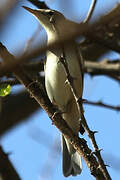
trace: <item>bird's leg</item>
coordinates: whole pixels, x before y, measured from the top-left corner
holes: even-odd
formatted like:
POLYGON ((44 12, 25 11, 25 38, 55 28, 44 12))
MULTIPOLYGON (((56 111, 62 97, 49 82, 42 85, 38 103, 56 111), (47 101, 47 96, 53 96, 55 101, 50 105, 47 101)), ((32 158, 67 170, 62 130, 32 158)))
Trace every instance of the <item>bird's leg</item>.
POLYGON ((56 112, 55 112, 52 117, 54 120, 54 116, 56 116, 58 114, 62 115, 62 114, 66 113, 66 109, 65 111, 63 110, 67 108, 65 108, 65 106, 62 108, 60 110, 56 102, 54 97, 53 96, 52 103, 56 108, 56 112))

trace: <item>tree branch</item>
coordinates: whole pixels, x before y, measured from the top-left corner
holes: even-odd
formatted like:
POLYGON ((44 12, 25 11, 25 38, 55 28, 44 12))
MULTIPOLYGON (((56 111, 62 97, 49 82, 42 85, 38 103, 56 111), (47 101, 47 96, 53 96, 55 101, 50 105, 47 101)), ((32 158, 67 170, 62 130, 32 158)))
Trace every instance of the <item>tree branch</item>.
POLYGON ((92 76, 100 75, 104 75, 109 77, 115 80, 119 83, 120 83, 120 60, 116 61, 111 61, 113 62, 106 60, 99 62, 85 61, 85 67, 84 71, 88 73, 92 76))
POLYGON ((91 18, 96 5, 97 1, 98 0, 92 0, 89 11, 88 12, 86 19, 85 18, 84 23, 88 23, 91 18))
POLYGON ((30 2, 34 5, 39 9, 49 9, 49 8, 46 4, 45 2, 41 2, 38 0, 27 0, 30 2))
POLYGON ((20 84, 20 82, 16 79, 10 79, 6 80, 0 81, 0 85, 4 84, 8 84, 12 86, 20 84))
POLYGON ((4 153, 4 152, 1 146, 0 147, 0 175, 2 179, 3 180, 20 180, 21 179, 12 165, 8 158, 8 154, 4 153))
MULTIPOLYGON (((105 179, 107 180, 111 180, 111 178, 108 172, 103 160, 101 156, 101 154, 94 136, 95 135, 95 131, 91 131, 84 116, 83 105, 82 107, 83 102, 82 97, 79 97, 77 93, 73 82, 74 80, 74 79, 71 75, 68 67, 65 54, 64 50, 64 46, 63 49, 63 53, 61 59, 60 57, 60 61, 63 65, 66 73, 66 80, 70 87, 76 102, 78 108, 78 112, 81 119, 81 124, 84 128, 88 135, 93 146, 95 152, 94 152, 98 160, 99 166, 101 170, 101 171, 103 174, 105 179)), ((82 58, 82 57, 83 56, 79 57, 82 58)), ((81 58, 80 61, 82 61, 81 58)))
POLYGON ((90 105, 97 106, 98 106, 106 108, 113 110, 120 111, 120 106, 114 106, 107 104, 104 103, 100 101, 96 102, 91 101, 87 100, 83 103, 90 105))
MULTIPOLYGON (((18 80, 25 86, 27 90, 30 94, 41 106, 48 114, 49 117, 51 118, 52 122, 64 135, 71 143, 81 156, 82 156, 86 163, 88 167, 91 171, 91 174, 99 180, 103 180, 105 179, 101 170, 100 168, 99 170, 99 165, 95 157, 91 152, 92 152, 88 147, 85 140, 80 138, 74 134, 67 124, 62 118, 60 113, 56 113, 58 112, 55 107, 51 103, 47 96, 41 83, 33 82, 21 66, 20 68, 20 66, 15 69, 14 68, 14 73, 18 80)), ((16 60, 15 59, 7 50, 3 45, 1 48, 2 53, 1 51, 0 53, 4 63, 11 63, 16 60)))
POLYGON ((113 62, 106 60, 99 62, 85 61, 85 72, 92 74, 98 74, 105 75, 103 74, 110 75, 115 75, 120 76, 120 60, 116 63, 115 61, 111 61, 113 62))

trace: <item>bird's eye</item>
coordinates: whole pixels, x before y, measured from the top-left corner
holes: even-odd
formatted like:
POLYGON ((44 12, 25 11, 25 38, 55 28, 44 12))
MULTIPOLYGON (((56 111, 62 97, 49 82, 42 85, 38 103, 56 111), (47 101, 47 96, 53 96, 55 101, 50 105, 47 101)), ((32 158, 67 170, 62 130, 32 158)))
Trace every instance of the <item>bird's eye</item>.
POLYGON ((51 17, 54 13, 53 11, 49 11, 48 13, 51 17))

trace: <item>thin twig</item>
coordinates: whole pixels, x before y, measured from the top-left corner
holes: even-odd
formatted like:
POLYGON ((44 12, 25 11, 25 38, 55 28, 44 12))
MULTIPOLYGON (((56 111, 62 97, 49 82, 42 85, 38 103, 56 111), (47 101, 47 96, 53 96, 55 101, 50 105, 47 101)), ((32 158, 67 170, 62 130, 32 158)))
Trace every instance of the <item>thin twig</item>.
POLYGON ((30 2, 38 8, 41 9, 49 9, 49 8, 46 4, 45 2, 41 2, 38 0, 27 0, 30 2))
POLYGON ((96 142, 94 134, 95 134, 95 132, 90 130, 85 118, 83 112, 82 104, 83 102, 80 96, 79 98, 76 92, 76 90, 74 86, 73 81, 74 80, 69 71, 69 69, 67 63, 65 54, 64 49, 63 47, 63 51, 62 58, 60 58, 60 62, 63 64, 66 74, 66 78, 69 85, 73 94, 74 98, 75 98, 78 109, 79 115, 80 113, 81 121, 81 122, 86 132, 87 132, 93 146, 95 152, 94 152, 98 160, 99 164, 99 166, 101 170, 102 171, 104 176, 106 180, 111 180, 111 178, 108 172, 103 160, 101 156, 100 151, 96 142))
POLYGON ((0 81, 0 85, 4 84, 8 84, 12 86, 20 84, 20 82, 16 79, 9 80, 8 78, 8 80, 0 81))
MULTIPOLYGON (((70 86, 72 92, 74 96, 75 100, 76 101, 78 106, 78 111, 80 117, 81 114, 81 109, 80 111, 79 100, 81 102, 82 101, 81 97, 78 96, 75 88, 73 84, 74 78, 75 77, 72 77, 69 71, 68 65, 66 59, 65 50, 64 52, 64 47, 62 48, 63 52, 62 56, 60 57, 60 61, 63 65, 66 73, 66 82, 64 83, 68 83, 70 86)), ((81 73, 82 75, 82 72, 81 73)))
POLYGON ((97 1, 98 0, 92 0, 89 11, 88 12, 86 19, 85 18, 84 23, 88 23, 90 19, 91 18, 96 5, 97 1))
POLYGON ((99 166, 99 167, 101 170, 106 180, 111 180, 111 178, 107 170, 106 165, 105 165, 100 152, 101 152, 101 149, 99 149, 95 139, 95 133, 97 133, 97 131, 92 131, 90 130, 88 125, 84 116, 84 114, 82 114, 82 124, 88 134, 89 137, 94 149, 94 153, 96 156, 98 160, 99 166))
POLYGON ((100 101, 96 102, 91 101, 87 100, 83 103, 90 105, 97 106, 98 106, 106 108, 113 110, 120 111, 120 106, 115 106, 107 104, 104 103, 100 101))
POLYGON ((113 74, 114 75, 105 75, 112 79, 118 82, 119 84, 120 82, 120 77, 117 76, 113 74))

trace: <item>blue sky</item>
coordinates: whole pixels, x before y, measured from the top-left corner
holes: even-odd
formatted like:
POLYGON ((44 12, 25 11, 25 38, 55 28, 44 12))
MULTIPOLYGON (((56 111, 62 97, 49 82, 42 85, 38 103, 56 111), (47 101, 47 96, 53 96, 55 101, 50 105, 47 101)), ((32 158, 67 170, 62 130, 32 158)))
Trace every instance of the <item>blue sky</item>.
MULTIPOLYGON (((5 152, 12 152, 10 156, 10 159, 19 174, 22 180, 40 180, 40 179, 52 179, 52 180, 58 179, 67 179, 62 175, 61 155, 59 154, 56 157, 54 153, 52 154, 53 145, 56 144, 60 142, 60 134, 56 127, 51 124, 51 122, 44 111, 39 111, 39 110, 23 123, 17 125, 18 126, 11 129, 9 132, 3 135, 1 139, 1 143, 5 151, 5 152), (47 167, 45 166, 46 162, 48 162, 48 165, 53 166, 53 171, 54 171, 52 178, 45 177, 44 174, 48 173, 43 173, 43 168, 44 166, 46 167, 46 170, 44 169, 45 172, 48 172, 49 166, 47 167), (47 133, 45 136, 44 132, 47 133), (44 137, 44 142, 43 139, 41 138, 44 137)), ((119 180, 120 177, 120 169, 117 170, 118 166, 120 166, 118 162, 120 162, 120 144, 118 138, 120 137, 119 127, 120 127, 120 113, 110 110, 98 107, 89 106, 87 105, 85 106, 85 115, 89 125, 92 130, 97 130, 100 133, 96 134, 96 139, 100 148, 103 149, 102 154, 107 164, 110 164, 111 167, 108 168, 112 178, 116 180, 119 180)), ((6 32, 4 33, 5 35, 0 37, 0 41, 9 49, 10 52, 14 54, 16 56, 20 48, 22 54, 27 41, 30 38, 38 26, 37 20, 30 14, 21 7, 22 5, 28 5, 29 7, 34 7, 26 1, 23 1, 20 3, 15 17, 11 17, 6 25, 6 32), (8 31, 9 26, 9 31, 8 31)), ((106 77, 101 76, 92 78, 87 75, 85 76, 84 98, 89 100, 102 100, 104 102, 109 104, 120 105, 119 84, 116 82, 106 77)), ((58 10, 63 13, 68 18, 80 22, 81 20, 84 19, 88 10, 91 1, 88 0, 85 1, 76 0, 76 1, 72 0, 66 0, 69 3, 67 7, 61 5, 59 0, 49 0, 47 2, 51 8, 58 10)), ((98 12, 101 14, 105 14, 110 8, 114 7, 115 4, 120 1, 114 0, 106 0, 107 1, 99 0, 99 2, 97 3, 96 10, 95 10, 94 17, 96 17, 96 14, 98 12)), ((93 178, 92 176, 90 176, 90 173, 83 161, 83 170, 81 175, 75 178, 74 177, 69 177, 68 180, 78 179, 86 180, 92 180, 93 178)), ((118 56, 115 53, 112 53, 106 56, 109 57, 111 60, 112 58, 116 58, 118 56)), ((43 33, 39 35, 40 40, 44 39, 43 35, 45 34, 43 29, 41 33, 43 33)), ((88 144, 91 147, 89 140, 88 140, 88 144)), ((87 136, 85 135, 85 138, 88 139, 87 136)), ((15 88, 12 89, 13 93, 15 88)))

